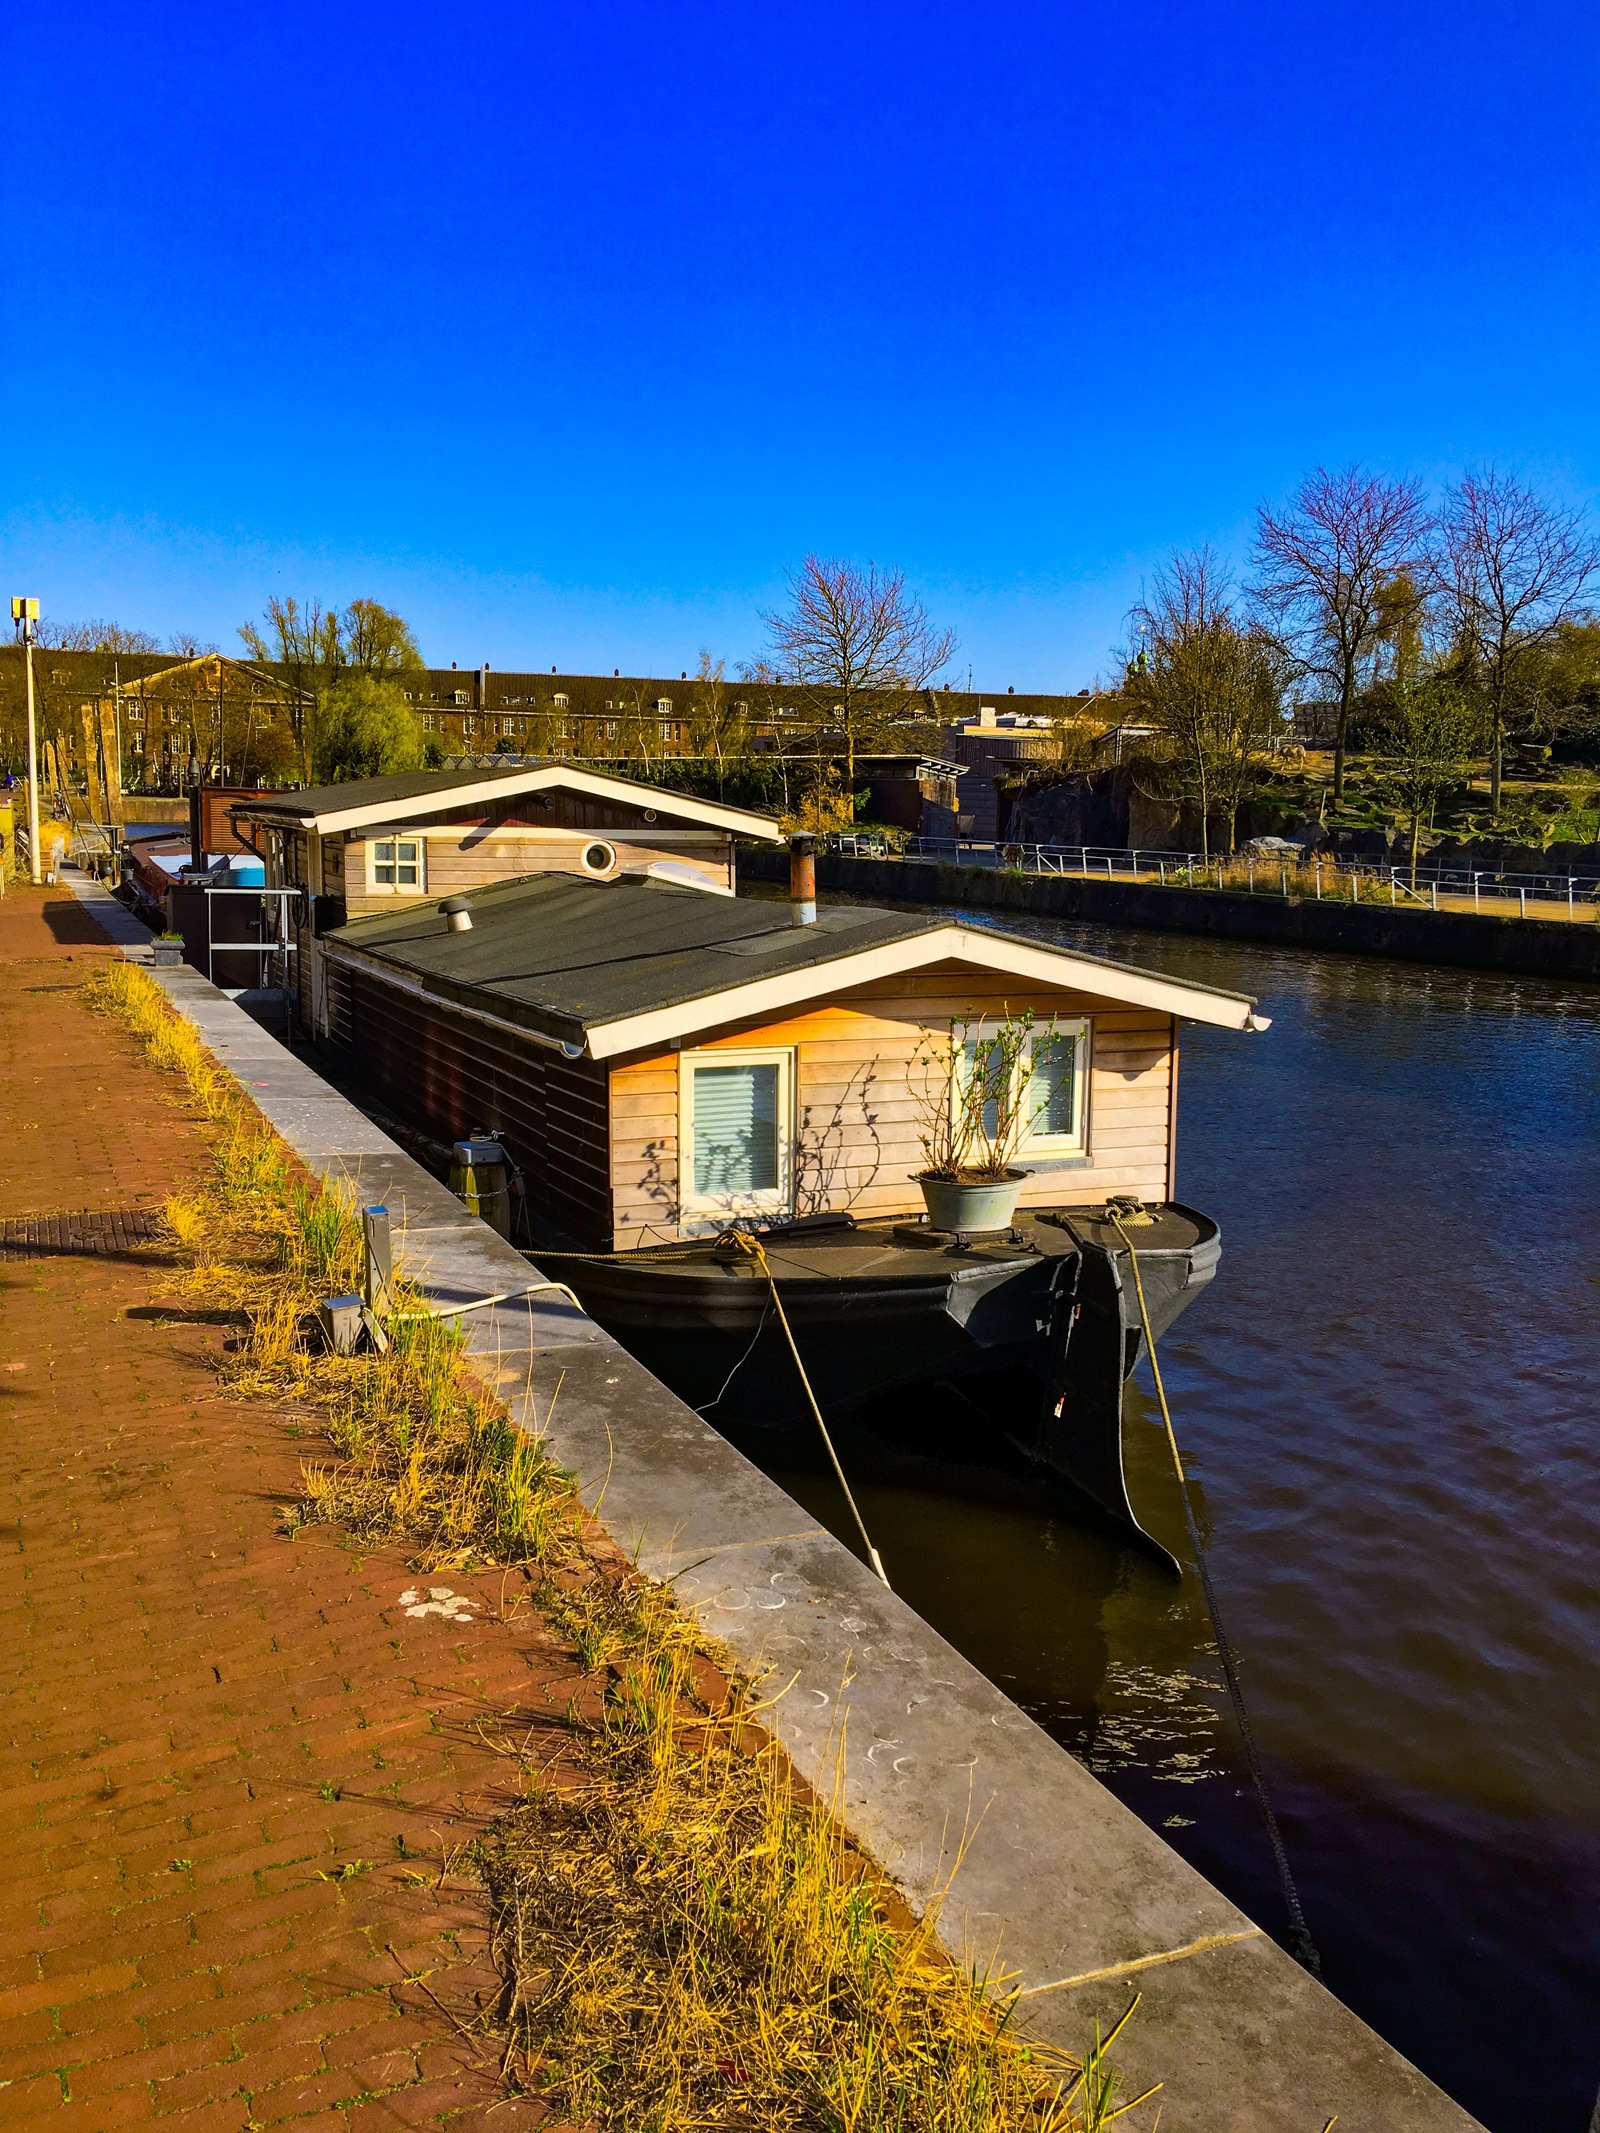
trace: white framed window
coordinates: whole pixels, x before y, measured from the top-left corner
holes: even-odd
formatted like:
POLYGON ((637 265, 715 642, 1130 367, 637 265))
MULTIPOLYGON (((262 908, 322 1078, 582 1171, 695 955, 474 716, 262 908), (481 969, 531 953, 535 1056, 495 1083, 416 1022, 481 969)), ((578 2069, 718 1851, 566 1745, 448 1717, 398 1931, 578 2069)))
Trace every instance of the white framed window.
POLYGON ((412 837, 375 838, 369 845, 369 885, 374 892, 426 894, 425 841, 412 837))
MULTIPOLYGON (((1018 1096, 1023 1125, 1018 1154, 1041 1157, 1082 1155, 1086 1150, 1090 1023, 1084 1018, 1052 1018, 1034 1023, 1016 1064, 1022 1085, 1018 1096)), ((985 1104, 984 1130, 992 1134, 998 1125, 998 1089, 985 1104)), ((984 1041, 982 1034, 967 1039, 964 1049, 969 1075, 984 1041)))
POLYGON ((1090 1025, 1086 1019, 1058 1019, 1034 1025, 1023 1067, 1029 1078, 1024 1102, 1025 1126, 1022 1151, 1039 1155, 1081 1155, 1086 1151, 1089 1071, 1090 1025))
POLYGON ((750 1050, 721 1048, 681 1054, 679 1072, 681 1214, 685 1217, 787 1211, 791 1199, 794 1054, 789 1048, 750 1050))

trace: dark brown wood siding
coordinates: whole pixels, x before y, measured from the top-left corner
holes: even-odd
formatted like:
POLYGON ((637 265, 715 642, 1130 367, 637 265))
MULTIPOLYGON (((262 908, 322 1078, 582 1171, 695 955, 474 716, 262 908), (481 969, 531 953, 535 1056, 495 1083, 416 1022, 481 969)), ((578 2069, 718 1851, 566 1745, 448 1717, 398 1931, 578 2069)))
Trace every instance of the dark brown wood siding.
POLYGON ((330 1035, 350 1053, 356 1076, 401 1120, 445 1143, 482 1131, 500 1139, 526 1180, 529 1212, 536 1236, 591 1250, 610 1249, 612 1229, 607 1065, 587 1059, 574 1060, 360 971, 329 960, 330 1035))

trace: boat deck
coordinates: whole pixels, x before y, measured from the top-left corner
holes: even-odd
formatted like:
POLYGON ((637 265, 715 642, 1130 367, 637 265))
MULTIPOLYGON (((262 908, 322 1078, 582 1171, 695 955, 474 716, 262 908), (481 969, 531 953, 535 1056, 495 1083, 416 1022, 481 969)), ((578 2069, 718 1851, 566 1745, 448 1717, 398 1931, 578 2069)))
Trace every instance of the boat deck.
MULTIPOLYGON (((912 1281, 1072 1255, 1081 1242, 1116 1251, 1124 1241, 1100 1208, 1023 1210, 1008 1231, 963 1240, 910 1218, 890 1218, 849 1225, 833 1222, 806 1223, 759 1233, 769 1266, 780 1281, 859 1282, 912 1281)), ((733 1281, 763 1281, 759 1263, 751 1254, 707 1239, 636 1248, 611 1264, 699 1280, 714 1271, 733 1281)), ((1128 1230, 1136 1251, 1188 1252, 1213 1233, 1215 1227, 1185 1208, 1151 1210, 1155 1220, 1128 1230)))

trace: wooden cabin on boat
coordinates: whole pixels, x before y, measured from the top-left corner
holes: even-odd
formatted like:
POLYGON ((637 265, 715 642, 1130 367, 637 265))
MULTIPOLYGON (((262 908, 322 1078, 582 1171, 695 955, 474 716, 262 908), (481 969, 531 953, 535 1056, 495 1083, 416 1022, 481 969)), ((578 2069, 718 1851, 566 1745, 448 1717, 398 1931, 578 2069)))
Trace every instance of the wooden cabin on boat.
POLYGON ((326 938, 329 1036, 349 1052, 354 1076, 407 1123, 444 1143, 484 1133, 501 1142, 522 1177, 529 1244, 605 1252, 713 1233, 735 1219, 768 1222, 847 1210, 859 1220, 920 1212, 916 1051, 924 1034, 960 1017, 1033 1011, 1032 1051, 1023 1068, 1039 1083, 1033 1128, 1021 1151, 1023 1207, 1095 1205, 1118 1193, 1173 1200, 1179 1021, 1264 1028, 1247 997, 933 914, 834 904, 799 906, 711 895, 658 878, 614 870, 604 879, 553 871, 474 892, 465 911, 426 906, 359 916, 326 938))
POLYGON ((229 810, 239 832, 266 863, 266 887, 303 890, 295 935, 296 991, 302 1033, 328 1034, 328 1002, 321 944, 324 935, 363 915, 425 905, 499 881, 554 871, 605 882, 647 873, 729 897, 735 893, 735 838, 780 843, 779 826, 768 816, 562 764, 403 773, 317 788, 252 795, 229 810))

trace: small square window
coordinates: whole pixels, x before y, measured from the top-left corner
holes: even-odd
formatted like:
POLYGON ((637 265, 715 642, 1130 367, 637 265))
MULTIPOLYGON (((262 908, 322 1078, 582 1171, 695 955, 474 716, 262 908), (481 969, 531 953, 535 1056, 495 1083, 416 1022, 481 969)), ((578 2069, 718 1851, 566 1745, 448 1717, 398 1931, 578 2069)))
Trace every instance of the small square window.
POLYGON ((422 893, 425 889, 422 840, 403 838, 375 839, 372 846, 372 879, 374 888, 386 888, 399 892, 422 893))
POLYGON ((760 1052, 720 1049, 682 1055, 680 1063, 681 1201, 684 1215, 785 1210, 790 1198, 793 1053, 787 1050, 760 1052))

